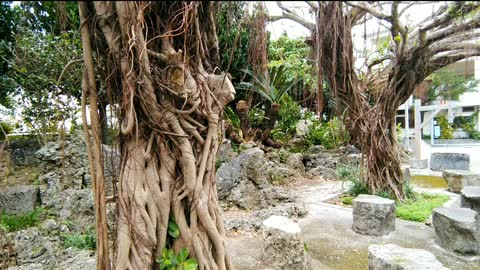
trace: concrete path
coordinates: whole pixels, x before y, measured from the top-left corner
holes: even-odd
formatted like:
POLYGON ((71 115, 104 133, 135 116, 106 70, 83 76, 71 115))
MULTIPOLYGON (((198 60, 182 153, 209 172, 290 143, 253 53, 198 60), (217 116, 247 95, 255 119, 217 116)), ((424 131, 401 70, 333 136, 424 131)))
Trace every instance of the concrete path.
MULTIPOLYGON (((368 270, 368 265, 367 247, 372 244, 383 244, 390 243, 409 248, 422 248, 431 252, 446 266, 453 270, 467 270, 480 269, 480 257, 476 256, 468 257, 462 257, 441 249, 435 242, 435 234, 434 229, 422 223, 404 221, 397 218, 396 229, 393 233, 383 237, 366 236, 357 234, 351 229, 352 223, 352 209, 324 203, 322 203, 341 191, 341 182, 325 182, 318 185, 298 190, 300 197, 304 200, 309 212, 306 217, 298 221, 308 249, 308 253, 312 259, 312 270, 368 270)), ((248 270, 264 269, 262 263, 257 260, 261 250, 261 235, 252 234, 235 237, 229 237, 228 246, 233 253, 233 260, 237 269, 248 270)))

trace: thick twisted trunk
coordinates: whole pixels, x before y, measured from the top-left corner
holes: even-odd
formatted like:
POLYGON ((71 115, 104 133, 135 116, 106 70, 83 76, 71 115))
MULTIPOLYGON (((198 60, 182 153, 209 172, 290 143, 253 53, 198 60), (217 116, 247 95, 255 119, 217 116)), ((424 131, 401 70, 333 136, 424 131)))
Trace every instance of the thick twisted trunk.
POLYGON ((219 54, 209 50, 209 44, 215 44, 216 34, 207 32, 215 29, 211 3, 189 2, 96 2, 89 5, 91 19, 88 23, 99 28, 111 54, 110 60, 114 72, 118 72, 118 85, 122 85, 121 96, 121 139, 122 163, 118 189, 118 202, 117 238, 114 262, 115 269, 157 269, 155 259, 161 256, 162 248, 172 249, 177 253, 184 248, 188 249, 190 258, 196 258, 200 269, 234 269, 225 247, 225 234, 222 214, 218 204, 215 179, 215 158, 220 138, 219 122, 224 106, 234 98, 235 91, 231 82, 224 74, 215 75, 208 55, 212 53, 214 58, 219 54), (168 233, 169 223, 178 225, 179 235, 168 233))

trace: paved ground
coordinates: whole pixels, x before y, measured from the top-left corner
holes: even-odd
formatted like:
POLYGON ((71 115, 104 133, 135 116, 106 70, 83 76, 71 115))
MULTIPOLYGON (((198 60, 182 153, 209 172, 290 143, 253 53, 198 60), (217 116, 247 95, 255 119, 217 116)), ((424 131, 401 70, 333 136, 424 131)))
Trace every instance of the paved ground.
MULTIPOLYGON (((325 182, 318 185, 298 190, 310 213, 306 217, 298 221, 308 247, 308 252, 312 259, 312 270, 367 270, 367 247, 372 244, 380 244, 393 243, 403 247, 420 248, 430 251, 446 266, 453 270, 467 270, 480 269, 480 257, 461 257, 440 248, 435 242, 435 233, 433 229, 425 224, 405 221, 397 219, 395 232, 383 237, 378 237, 359 235, 352 231, 352 213, 351 209, 324 203, 322 203, 341 191, 341 182, 325 182)), ((252 234, 229 238, 228 245, 233 254, 233 259, 237 269, 248 270, 263 269, 263 265, 258 260, 261 250, 261 235, 252 234)), ((453 198, 448 204, 454 204, 457 198, 453 198)))

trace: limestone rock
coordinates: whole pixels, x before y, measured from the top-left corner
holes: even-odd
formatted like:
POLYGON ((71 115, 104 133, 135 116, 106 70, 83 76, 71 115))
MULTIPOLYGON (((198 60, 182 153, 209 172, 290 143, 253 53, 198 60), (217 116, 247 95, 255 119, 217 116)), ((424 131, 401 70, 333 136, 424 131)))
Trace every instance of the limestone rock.
MULTIPOLYGON (((272 189, 273 184, 280 185, 289 181, 289 179, 300 176, 300 173, 289 168, 284 165, 275 163, 266 159, 263 151, 259 148, 253 148, 245 151, 230 161, 222 164, 217 172, 217 187, 219 199, 224 207, 236 206, 242 209, 251 210, 260 207, 266 207, 273 204, 278 200, 282 200, 282 194, 272 196, 272 191, 283 193, 281 189, 275 190, 272 189)), ((293 201, 289 198, 285 201, 293 201)), ((290 198, 289 193, 285 193, 290 198)))
POLYGON ((321 177, 328 180, 335 180, 338 178, 337 171, 334 169, 323 166, 318 166, 318 167, 311 169, 306 172, 306 177, 310 178, 321 177))
POLYGON ((469 208, 477 212, 478 213, 480 213, 480 186, 468 186, 463 188, 461 192, 462 196, 461 197, 461 207, 469 208))
POLYGON ((262 259, 263 264, 272 266, 277 269, 287 270, 303 270, 308 269, 308 261, 303 239, 299 225, 293 222, 287 218, 282 216, 272 216, 263 222, 262 227, 263 244, 262 251, 262 259))
POLYGON ((353 225, 352 229, 356 232, 364 235, 383 236, 395 230, 396 212, 395 201, 377 196, 361 194, 353 200, 353 225))
POLYGON ((463 254, 479 254, 480 248, 480 231, 477 212, 467 208, 449 208, 441 207, 433 210, 432 221, 440 246, 448 250, 457 252, 463 254))
POLYGON ((259 173, 257 170, 266 162, 264 152, 259 148, 253 148, 245 151, 231 161, 232 162, 223 163, 217 171, 217 180, 218 196, 220 200, 226 198, 230 194, 231 190, 241 182, 247 181, 249 176, 250 177, 259 173))
POLYGON ((303 203, 293 202, 286 202, 273 207, 263 208, 239 214, 225 215, 225 229, 228 231, 236 230, 247 231, 256 231, 261 229, 262 222, 272 215, 283 216, 289 218, 295 218, 304 217, 307 213, 306 207, 303 203))
POLYGON ((0 212, 4 211, 9 214, 25 214, 33 211, 38 200, 39 196, 39 190, 37 186, 14 186, 10 187, 7 187, 0 191, 0 212))
POLYGON ((305 175, 305 167, 303 163, 303 155, 299 153, 294 153, 290 155, 289 155, 286 161, 286 163, 289 167, 303 175, 304 173, 305 175))
POLYGON ((450 170, 470 170, 470 158, 468 154, 458 153, 431 153, 430 166, 431 170, 437 171, 450 170))
POLYGON ((446 170, 442 172, 442 177, 447 181, 449 188, 450 192, 460 193, 463 188, 467 186, 480 186, 480 174, 471 171, 463 170, 446 170))
POLYGON ((370 245, 368 248, 368 270, 448 270, 448 268, 444 267, 436 258, 433 254, 425 250, 419 249, 404 248, 393 244, 387 244, 383 245, 370 245))
POLYGON ((18 265, 26 264, 39 263, 43 263, 51 257, 56 249, 51 242, 47 241, 42 235, 38 228, 33 227, 22 231, 16 232, 13 239, 16 252, 17 252, 17 257, 16 255, 18 265))
POLYGON ((227 162, 231 160, 238 155, 237 153, 233 151, 232 147, 231 142, 230 140, 225 139, 219 146, 217 153, 217 158, 221 163, 227 162))
POLYGON ((70 256, 64 260, 58 262, 55 269, 64 270, 75 270, 96 269, 95 251, 80 250, 72 249, 69 253, 70 256))

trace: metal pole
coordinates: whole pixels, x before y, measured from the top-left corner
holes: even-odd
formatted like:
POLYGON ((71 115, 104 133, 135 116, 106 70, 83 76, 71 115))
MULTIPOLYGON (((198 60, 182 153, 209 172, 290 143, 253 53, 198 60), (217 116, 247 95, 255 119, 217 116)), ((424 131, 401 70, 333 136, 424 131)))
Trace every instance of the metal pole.
POLYGON ((420 109, 421 103, 419 99, 414 100, 414 109, 415 115, 414 113, 415 131, 415 147, 414 151, 416 160, 417 159, 421 159, 421 114, 420 109))
POLYGON ((409 150, 410 147, 409 142, 409 107, 410 99, 408 99, 405 104, 405 111, 404 109, 405 115, 405 136, 406 140, 405 145, 406 145, 406 149, 409 150))

